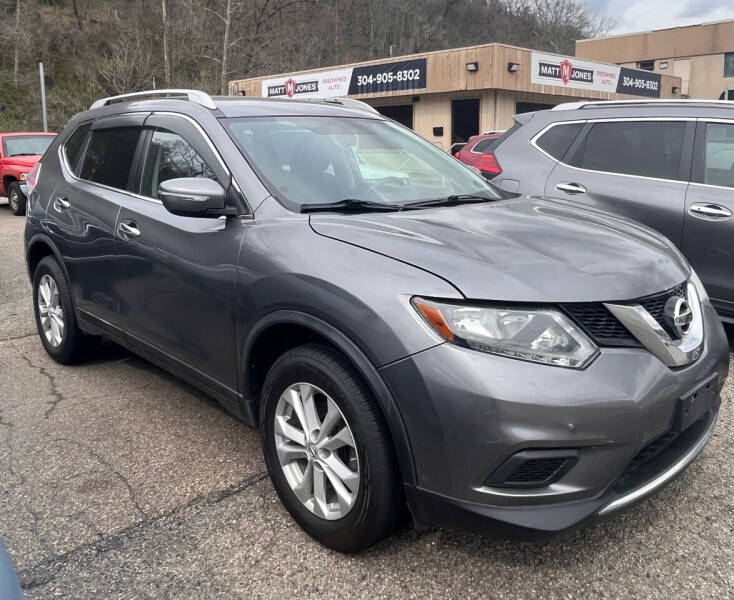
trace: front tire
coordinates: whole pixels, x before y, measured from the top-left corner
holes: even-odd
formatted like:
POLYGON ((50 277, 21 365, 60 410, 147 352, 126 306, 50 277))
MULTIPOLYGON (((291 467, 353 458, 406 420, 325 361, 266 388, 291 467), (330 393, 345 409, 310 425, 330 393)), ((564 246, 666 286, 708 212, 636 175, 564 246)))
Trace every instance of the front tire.
POLYGON ((9 184, 7 192, 8 194, 8 201, 11 212, 17 216, 24 216, 26 212, 26 198, 20 188, 20 184, 18 182, 14 182, 9 184))
POLYGON ((54 257, 46 256, 39 263, 34 273, 33 288, 34 313, 38 332, 46 352, 57 362, 63 364, 73 364, 84 360, 98 344, 100 338, 85 334, 78 326, 74 309, 71 291, 63 271, 54 257))
POLYGON ((308 344, 288 351, 275 362, 265 380, 260 421, 265 460, 269 474, 279 497, 290 514, 307 533, 327 547, 340 552, 356 552, 366 549, 391 533, 397 524, 402 508, 401 484, 393 447, 384 418, 369 390, 351 365, 342 355, 327 347, 316 344, 308 344))

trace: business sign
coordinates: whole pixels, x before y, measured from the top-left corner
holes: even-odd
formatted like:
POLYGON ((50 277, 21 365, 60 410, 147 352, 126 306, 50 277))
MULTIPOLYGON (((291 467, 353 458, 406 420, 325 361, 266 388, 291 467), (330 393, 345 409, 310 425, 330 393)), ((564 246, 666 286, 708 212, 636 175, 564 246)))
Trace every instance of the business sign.
POLYGON ((359 67, 354 67, 349 88, 349 94, 380 93, 394 91, 426 88, 426 58, 418 59, 388 63, 377 64, 359 67))
POLYGON ((352 74, 352 68, 315 73, 309 73, 265 80, 261 84, 261 96, 266 97, 303 97, 324 98, 344 96, 348 94, 349 87, 352 74))
POLYGON ((413 60, 402 61, 312 73, 301 74, 261 81, 261 96, 266 97, 278 97, 327 98, 361 94, 426 88, 426 58, 413 60))
POLYGON ((649 71, 632 69, 621 66, 617 89, 617 93, 620 93, 659 98, 661 89, 661 75, 649 71))
POLYGON ((531 84, 550 85, 601 92, 660 97, 661 75, 650 72, 631 69, 569 57, 533 52, 531 56, 531 84))

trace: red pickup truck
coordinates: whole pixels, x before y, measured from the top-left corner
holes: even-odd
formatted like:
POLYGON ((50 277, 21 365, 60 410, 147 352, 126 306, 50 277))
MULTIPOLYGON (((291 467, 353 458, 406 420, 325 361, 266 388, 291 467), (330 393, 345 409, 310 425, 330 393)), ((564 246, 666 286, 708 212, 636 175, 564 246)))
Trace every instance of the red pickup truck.
POLYGON ((52 133, 34 132, 25 132, 21 133, 0 133, 0 196, 7 196, 9 206, 14 215, 25 215, 26 203, 26 197, 23 190, 23 185, 26 175, 40 159, 56 135, 52 133))

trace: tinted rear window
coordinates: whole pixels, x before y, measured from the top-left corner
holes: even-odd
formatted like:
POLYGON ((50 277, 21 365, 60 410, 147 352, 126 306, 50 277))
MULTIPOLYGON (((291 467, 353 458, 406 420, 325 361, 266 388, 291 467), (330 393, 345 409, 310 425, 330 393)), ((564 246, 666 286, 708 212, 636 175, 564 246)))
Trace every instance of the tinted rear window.
POLYGON ((492 138, 481 140, 477 143, 476 143, 472 149, 472 152, 484 154, 492 153, 499 144, 502 138, 498 137, 496 138, 492 138))
POLYGON ((75 175, 79 175, 78 161, 82 147, 84 141, 90 128, 91 124, 86 124, 78 127, 64 145, 64 151, 69 167, 75 175))
POLYGON ((137 127, 127 127, 125 128, 117 128, 101 129, 93 131, 84 158, 81 174, 81 178, 94 182, 121 189, 127 189, 128 178, 141 130, 137 127))
POLYGON ((543 150, 557 160, 561 160, 584 125, 583 123, 571 123, 567 124, 556 125, 552 127, 537 140, 536 144, 543 150))
POLYGON ((594 124, 574 155, 570 162, 573 166, 593 170, 666 179, 678 179, 686 123, 678 121, 654 121, 648 122, 630 121, 628 122, 611 122, 594 124))

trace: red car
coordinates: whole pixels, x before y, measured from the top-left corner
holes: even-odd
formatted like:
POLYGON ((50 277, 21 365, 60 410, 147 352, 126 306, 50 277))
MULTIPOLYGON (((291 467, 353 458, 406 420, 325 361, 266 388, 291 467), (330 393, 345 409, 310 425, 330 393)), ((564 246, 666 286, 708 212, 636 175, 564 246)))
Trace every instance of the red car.
POLYGON ((459 151, 454 153, 454 157, 466 164, 478 168, 486 179, 490 180, 501 172, 501 168, 493 153, 494 149, 499 143, 504 132, 493 132, 493 133, 477 135, 470 138, 464 147, 459 151))
POLYGON ((56 135, 52 133, 34 132, 24 132, 22 133, 0 133, 0 196, 7 196, 11 211, 16 215, 24 215, 26 207, 26 198, 23 187, 27 175, 38 162, 56 135))

